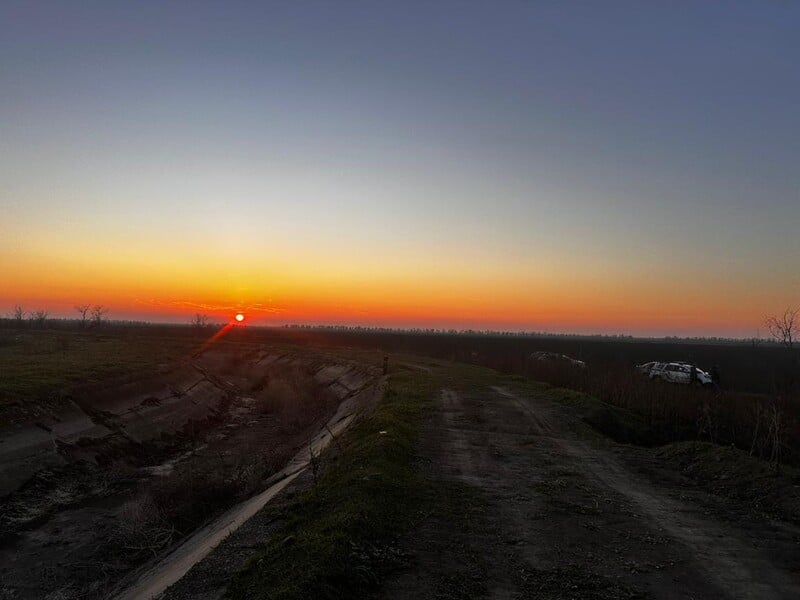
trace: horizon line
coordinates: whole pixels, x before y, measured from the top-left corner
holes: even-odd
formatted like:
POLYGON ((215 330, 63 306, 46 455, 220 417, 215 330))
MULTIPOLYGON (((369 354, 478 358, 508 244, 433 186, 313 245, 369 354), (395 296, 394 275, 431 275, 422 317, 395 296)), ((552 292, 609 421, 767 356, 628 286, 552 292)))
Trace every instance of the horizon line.
MULTIPOLYGON (((459 335, 558 338, 607 338, 627 340, 645 340, 656 341, 660 340, 681 341, 715 341, 767 344, 781 346, 780 342, 770 338, 760 337, 704 336, 656 335, 649 336, 620 333, 580 333, 552 332, 536 330, 505 330, 462 328, 399 327, 329 324, 288 323, 279 325, 251 324, 243 323, 236 326, 250 329, 344 331, 371 333, 399 333, 438 335, 459 335)), ((111 325, 163 326, 189 328, 198 327, 190 322, 176 321, 151 321, 132 319, 105 319, 104 323, 111 325)), ((81 323, 81 319, 65 317, 48 317, 45 322, 81 323)), ((230 322, 214 321, 201 327, 208 329, 225 326, 230 322)), ((15 324, 16 318, 5 316, 0 318, 0 323, 15 324)), ((36 321, 27 317, 20 322, 27 325, 36 321)), ((83 329, 97 329, 96 324, 83 329)))

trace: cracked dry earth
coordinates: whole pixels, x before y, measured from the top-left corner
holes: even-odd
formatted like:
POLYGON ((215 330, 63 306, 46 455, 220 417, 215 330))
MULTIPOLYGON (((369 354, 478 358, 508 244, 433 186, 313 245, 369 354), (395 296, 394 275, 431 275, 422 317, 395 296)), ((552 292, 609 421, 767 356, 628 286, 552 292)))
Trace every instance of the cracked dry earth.
POLYGON ((653 598, 660 599, 800 599, 800 533, 796 527, 735 511, 725 499, 712 497, 653 464, 654 456, 641 449, 587 441, 574 433, 568 410, 538 395, 498 386, 460 390, 457 381, 441 390, 432 421, 421 442, 425 470, 447 490, 445 504, 453 508, 431 515, 402 543, 411 566, 388 583, 385 598, 480 598, 599 599, 653 598))

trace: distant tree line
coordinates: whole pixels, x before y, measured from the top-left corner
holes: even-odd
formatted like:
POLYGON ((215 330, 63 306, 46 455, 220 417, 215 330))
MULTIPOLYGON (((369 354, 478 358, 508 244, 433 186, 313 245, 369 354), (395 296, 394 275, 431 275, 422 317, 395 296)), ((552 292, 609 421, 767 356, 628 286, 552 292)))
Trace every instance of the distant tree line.
POLYGON ((208 316, 200 313, 196 313, 190 321, 190 325, 195 329, 202 330, 213 326, 213 324, 208 316))
POLYGON ((79 321, 82 327, 93 326, 101 326, 106 319, 104 318, 108 312, 108 309, 102 305, 97 305, 91 306, 88 304, 75 305, 75 309, 78 313, 80 317, 79 321))
MULTIPOLYGON (((677 336, 650 337, 644 336, 640 337, 628 334, 597 334, 575 333, 560 333, 536 331, 513 331, 442 328, 399 328, 337 325, 295 324, 286 324, 281 327, 288 330, 329 332, 389 334, 404 334, 442 336, 524 338, 541 339, 561 339, 570 340, 652 342, 656 343, 667 342, 705 344, 712 343, 716 344, 769 343, 773 341, 753 338, 735 338, 719 336, 697 336, 693 337, 677 336)), ((800 313, 797 321, 800 323, 800 313)))
POLYGON ((43 309, 27 311, 20 305, 15 305, 9 316, 17 325, 21 326, 27 323, 32 326, 40 327, 44 327, 48 319, 48 312, 43 309))

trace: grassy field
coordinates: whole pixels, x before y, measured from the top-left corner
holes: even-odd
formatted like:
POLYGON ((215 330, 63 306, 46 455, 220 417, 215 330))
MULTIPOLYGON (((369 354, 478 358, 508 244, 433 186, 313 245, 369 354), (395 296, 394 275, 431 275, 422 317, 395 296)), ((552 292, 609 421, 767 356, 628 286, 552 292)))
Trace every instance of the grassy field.
POLYGON ((634 365, 649 361, 688 361, 708 370, 717 365, 721 374, 723 388, 740 392, 769 393, 774 390, 775 378, 788 369, 795 368, 800 358, 800 349, 796 349, 794 356, 779 345, 761 341, 756 343, 697 340, 692 341, 631 339, 569 336, 550 337, 515 335, 489 335, 446 333, 274 329, 250 333, 317 347, 327 345, 378 348, 388 352, 430 356, 436 358, 488 366, 501 372, 523 374, 531 352, 548 351, 566 354, 584 361, 595 370, 623 369, 631 370, 634 365))
POLYGON ((97 382, 109 377, 152 369, 186 355, 198 345, 198 340, 186 336, 178 337, 141 333, 134 330, 86 332, 21 330, 0 330, 0 404, 11 401, 57 395, 67 386, 97 382))

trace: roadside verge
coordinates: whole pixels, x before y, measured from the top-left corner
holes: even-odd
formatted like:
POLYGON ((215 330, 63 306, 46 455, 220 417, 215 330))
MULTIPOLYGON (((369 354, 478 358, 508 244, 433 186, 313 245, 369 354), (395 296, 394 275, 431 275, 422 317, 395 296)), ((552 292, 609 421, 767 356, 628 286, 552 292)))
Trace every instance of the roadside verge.
POLYGON ((267 508, 281 524, 263 548, 250 561, 247 567, 229 585, 228 596, 232 598, 263 598, 282 599, 359 597, 377 588, 384 574, 402 563, 396 539, 423 515, 430 496, 426 489, 429 484, 415 467, 417 442, 422 421, 435 390, 433 378, 428 374, 403 370, 391 375, 383 399, 373 413, 357 424, 331 446, 331 450, 320 458, 316 485, 296 497, 267 508))

